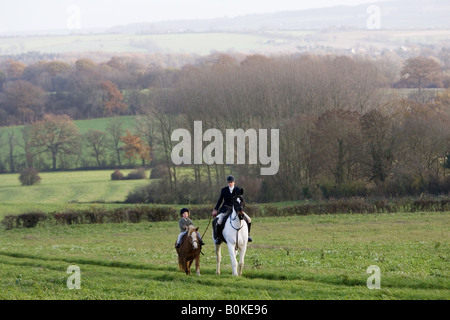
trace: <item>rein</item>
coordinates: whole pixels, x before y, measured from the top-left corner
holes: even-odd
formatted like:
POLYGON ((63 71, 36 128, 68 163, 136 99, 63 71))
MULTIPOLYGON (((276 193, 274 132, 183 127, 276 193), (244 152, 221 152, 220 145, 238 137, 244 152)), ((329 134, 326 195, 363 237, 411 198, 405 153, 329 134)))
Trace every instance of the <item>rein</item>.
POLYGON ((205 234, 208 229, 211 222, 212 217, 211 213, 209 219, 209 220, 206 228, 204 232, 201 237, 203 239, 205 234))
POLYGON ((236 214, 234 218, 232 217, 232 213, 229 218, 229 219, 231 227, 236 231, 236 242, 235 249, 237 252, 238 248, 238 240, 239 230, 241 230, 243 226, 242 223, 240 227, 241 228, 235 228, 233 225, 232 221, 235 221, 238 217, 237 211, 236 214))

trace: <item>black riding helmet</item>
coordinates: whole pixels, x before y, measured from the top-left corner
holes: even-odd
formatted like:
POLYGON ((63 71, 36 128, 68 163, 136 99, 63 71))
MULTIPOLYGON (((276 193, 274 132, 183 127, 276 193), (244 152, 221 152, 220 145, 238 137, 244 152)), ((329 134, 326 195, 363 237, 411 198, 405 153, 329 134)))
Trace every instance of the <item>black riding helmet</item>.
POLYGON ((234 182, 235 180, 235 178, 231 175, 230 174, 227 178, 227 182, 234 182))
POLYGON ((184 212, 188 212, 188 216, 190 216, 190 212, 189 209, 185 208, 182 208, 180 211, 180 216, 182 216, 184 212))

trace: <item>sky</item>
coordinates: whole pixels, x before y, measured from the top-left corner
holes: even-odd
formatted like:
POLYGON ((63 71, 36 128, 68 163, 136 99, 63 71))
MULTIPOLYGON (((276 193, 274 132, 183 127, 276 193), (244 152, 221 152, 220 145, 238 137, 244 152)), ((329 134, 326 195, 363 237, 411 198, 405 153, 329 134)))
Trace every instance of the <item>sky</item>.
POLYGON ((202 19, 222 17, 233 17, 241 15, 329 7, 340 5, 355 5, 367 3, 382 2, 378 0, 310 0, 306 1, 300 0, 37 0, 22 0, 4 1, 0 8, 0 33, 7 33, 61 29, 88 29, 101 28, 134 23, 184 19, 202 19))

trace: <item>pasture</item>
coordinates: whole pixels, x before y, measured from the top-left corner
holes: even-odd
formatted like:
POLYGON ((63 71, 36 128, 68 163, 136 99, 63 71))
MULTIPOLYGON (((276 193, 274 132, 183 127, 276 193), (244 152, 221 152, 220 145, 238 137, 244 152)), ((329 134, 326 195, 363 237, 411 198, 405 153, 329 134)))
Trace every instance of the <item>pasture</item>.
MULTIPOLYGON (((280 300, 303 299, 450 299, 450 276, 448 267, 450 258, 450 212, 399 212, 401 213, 315 215, 280 217, 253 217, 252 232, 254 242, 249 243, 242 277, 232 277, 230 260, 226 246, 222 247, 222 267, 220 276, 215 275, 216 263, 210 227, 204 237, 205 245, 200 260, 202 277, 188 276, 178 269, 177 255, 174 246, 179 230, 177 221, 126 223, 83 224, 61 226, 44 222, 33 228, 15 228, 9 231, 0 225, 0 299, 212 299, 280 300), (373 264, 380 268, 381 289, 369 290, 367 286, 367 268, 373 264), (81 289, 69 290, 67 284, 68 277, 67 268, 72 265, 80 267, 81 289)), ((17 173, 0 175, 0 220, 7 214, 17 214, 33 210, 47 212, 69 209, 85 209, 91 206, 115 207, 124 205, 113 201, 122 201, 130 189, 137 185, 149 183, 149 179, 142 180, 110 181, 112 170, 100 171, 41 173, 42 184, 30 187, 20 186, 17 173), (95 204, 88 201, 105 202, 95 204)), ((193 220, 202 235, 209 220, 193 220)))
POLYGON ((328 31, 304 30, 266 30, 258 32, 191 32, 148 34, 134 34, 130 33, 51 35, 42 35, 0 38, 0 53, 7 54, 18 54, 33 51, 48 53, 100 52, 111 53, 177 53, 206 55, 216 51, 229 52, 262 53, 298 52, 308 48, 334 48, 338 50, 346 50, 353 48, 365 50, 372 48, 379 50, 388 48, 394 50, 402 46, 408 46, 412 44, 432 44, 447 39, 450 31, 437 29, 428 29, 426 30, 379 30, 375 33, 365 30, 328 31))
MULTIPOLYGON (((230 261, 227 250, 223 250, 222 272, 220 276, 215 275, 215 257, 210 228, 204 238, 206 243, 201 258, 201 277, 189 276, 178 270, 177 257, 173 244, 178 233, 178 222, 154 222, 57 226, 44 224, 32 229, 0 230, 0 299, 203 299, 287 300, 301 299, 450 299, 449 261, 450 257, 450 224, 449 213, 416 212, 388 214, 346 214, 256 218, 253 222, 252 235, 255 241, 249 244, 242 277, 232 277, 230 261), (68 290, 66 269, 72 264, 80 268, 81 289, 68 290), (367 286, 367 267, 377 265, 380 269, 381 288, 370 290, 367 286)), ((195 221, 201 233, 205 230, 208 220, 195 221)))
MULTIPOLYGON (((26 212, 32 210, 38 210, 44 212, 48 212, 67 209, 85 208, 93 205, 92 202, 99 202, 108 206, 117 206, 121 204, 113 204, 111 203, 124 201, 127 194, 135 187, 139 185, 144 185, 149 183, 150 179, 134 180, 127 180, 115 181, 111 180, 111 174, 115 170, 95 170, 91 171, 46 172, 39 173, 42 179, 40 185, 26 186, 22 186, 18 180, 19 174, 0 174, 0 219, 7 214, 16 214, 26 212)), ((125 175, 133 170, 121 170, 125 175)), ((148 170, 145 175, 149 176, 148 170)))

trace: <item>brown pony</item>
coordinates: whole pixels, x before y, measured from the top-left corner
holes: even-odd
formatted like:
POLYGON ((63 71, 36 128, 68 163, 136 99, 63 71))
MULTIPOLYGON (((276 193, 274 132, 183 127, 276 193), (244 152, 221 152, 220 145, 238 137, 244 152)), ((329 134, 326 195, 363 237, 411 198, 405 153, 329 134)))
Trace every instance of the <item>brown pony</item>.
POLYGON ((186 275, 190 275, 191 273, 190 269, 193 260, 195 260, 196 271, 198 276, 200 276, 200 262, 201 244, 198 238, 198 234, 197 233, 199 228, 192 225, 188 227, 188 231, 181 241, 179 248, 177 248, 179 269, 185 271, 186 275))

